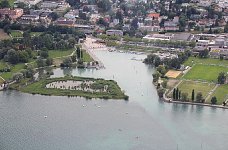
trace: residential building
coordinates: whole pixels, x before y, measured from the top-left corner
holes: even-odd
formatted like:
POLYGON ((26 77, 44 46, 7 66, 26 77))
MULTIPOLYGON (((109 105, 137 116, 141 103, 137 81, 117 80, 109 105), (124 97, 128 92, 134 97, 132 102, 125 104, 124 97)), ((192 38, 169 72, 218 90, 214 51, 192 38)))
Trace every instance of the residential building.
POLYGON ((22 16, 23 14, 23 9, 15 8, 17 9, 4 8, 2 9, 0 9, 0 15, 4 16, 7 15, 12 19, 14 20, 22 16))
POLYGON ((119 36, 123 36, 123 31, 121 30, 107 30, 106 33, 106 35, 112 35, 119 36))

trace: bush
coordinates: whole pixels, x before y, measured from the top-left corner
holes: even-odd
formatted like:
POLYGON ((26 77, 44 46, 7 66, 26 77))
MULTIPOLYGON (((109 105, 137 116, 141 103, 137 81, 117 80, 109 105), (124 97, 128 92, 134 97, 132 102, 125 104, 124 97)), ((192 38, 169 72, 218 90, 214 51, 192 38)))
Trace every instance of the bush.
POLYGON ((211 102, 211 104, 216 104, 217 103, 217 99, 214 95, 214 97, 212 97, 211 102))

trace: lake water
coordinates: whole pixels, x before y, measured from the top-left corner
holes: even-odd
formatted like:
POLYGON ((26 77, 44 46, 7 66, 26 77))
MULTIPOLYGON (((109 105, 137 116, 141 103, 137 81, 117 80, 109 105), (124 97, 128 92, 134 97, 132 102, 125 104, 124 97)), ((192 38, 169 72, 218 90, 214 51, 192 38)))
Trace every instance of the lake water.
POLYGON ((83 98, 54 97, 25 94, 19 92, 13 91, 0 92, 0 150, 54 150, 58 149, 63 150, 178 150, 225 150, 228 146, 228 111, 226 110, 206 107, 164 103, 158 100, 155 88, 152 84, 152 77, 153 69, 139 61, 130 60, 133 57, 139 57, 144 58, 144 55, 137 56, 133 54, 117 53, 112 53, 104 51, 99 51, 95 53, 104 64, 106 69, 99 70, 55 69, 55 76, 61 76, 68 74, 99 78, 112 79, 116 80, 122 89, 130 96, 129 101, 119 100, 87 100, 83 98))

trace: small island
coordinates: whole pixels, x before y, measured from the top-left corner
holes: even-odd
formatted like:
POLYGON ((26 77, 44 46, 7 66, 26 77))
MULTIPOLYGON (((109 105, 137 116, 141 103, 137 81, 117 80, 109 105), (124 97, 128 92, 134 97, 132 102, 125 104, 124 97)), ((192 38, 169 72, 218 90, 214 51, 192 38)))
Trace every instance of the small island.
POLYGON ((25 82, 15 83, 11 85, 10 84, 10 89, 21 91, 26 93, 37 94, 52 96, 79 96, 84 97, 89 99, 93 98, 110 99, 121 99, 128 100, 128 96, 124 94, 124 93, 115 81, 111 80, 88 78, 81 77, 65 76, 67 77, 53 78, 41 79, 41 80, 33 82, 25 82))

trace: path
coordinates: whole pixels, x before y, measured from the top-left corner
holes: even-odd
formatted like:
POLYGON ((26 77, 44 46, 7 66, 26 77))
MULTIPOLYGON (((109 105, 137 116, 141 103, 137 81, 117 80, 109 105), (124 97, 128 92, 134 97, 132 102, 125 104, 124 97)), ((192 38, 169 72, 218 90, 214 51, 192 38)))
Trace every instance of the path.
POLYGON ((180 80, 180 82, 178 82, 178 85, 177 83, 173 89, 169 91, 168 95, 170 95, 173 91, 173 90, 179 86, 183 81, 184 80, 180 80))
POLYGON ((219 84, 215 84, 217 85, 210 91, 205 99, 205 102, 207 102, 211 96, 216 90, 219 86, 219 84))
POLYGON ((88 54, 96 61, 98 62, 98 66, 100 69, 105 68, 103 63, 97 58, 91 50, 91 49, 87 47, 83 42, 82 45, 82 49, 85 49, 88 54))

